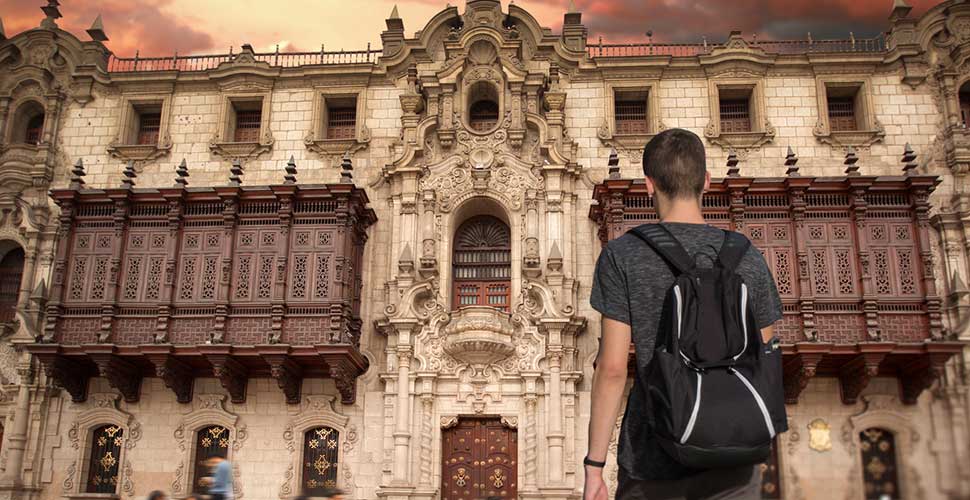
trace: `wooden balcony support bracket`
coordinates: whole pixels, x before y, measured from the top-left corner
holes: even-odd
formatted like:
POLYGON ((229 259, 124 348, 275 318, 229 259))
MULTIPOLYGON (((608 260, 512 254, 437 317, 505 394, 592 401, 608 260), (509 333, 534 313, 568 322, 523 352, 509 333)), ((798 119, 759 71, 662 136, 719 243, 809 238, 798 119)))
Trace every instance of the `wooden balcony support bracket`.
POLYGON ((143 352, 155 368, 155 375, 162 379, 166 386, 174 392, 179 403, 186 404, 192 402, 194 379, 194 375, 191 366, 175 357, 172 353, 172 346, 156 345, 149 345, 142 348, 143 352))
POLYGON ((44 370, 45 376, 52 380, 56 385, 70 393, 73 403, 81 403, 87 400, 88 383, 91 377, 95 375, 96 370, 86 363, 60 355, 58 346, 51 344, 34 344, 29 350, 40 362, 44 370))
POLYGON ((107 380, 112 388, 118 391, 128 403, 135 403, 139 401, 142 378, 142 373, 137 365, 115 354, 115 349, 113 345, 99 344, 85 347, 88 356, 97 366, 99 375, 107 380))
POLYGON ((879 374, 881 363, 893 349, 893 344, 867 344, 859 344, 859 352, 850 360, 839 369, 840 392, 843 403, 849 405, 855 404, 859 396, 871 379, 879 374))
POLYGON ((341 396, 341 402, 348 405, 353 404, 356 398, 356 378, 367 370, 369 363, 355 348, 344 352, 330 352, 331 349, 322 350, 318 352, 327 365, 329 376, 333 379, 337 389, 341 396))
POLYGON ((797 404, 799 396, 816 374, 817 367, 827 352, 831 350, 833 344, 800 343, 792 346, 787 346, 786 351, 792 351, 784 357, 784 384, 786 404, 797 404))
POLYGON ((301 400, 301 391, 304 374, 304 369, 289 356, 289 347, 277 345, 259 346, 262 358, 270 367, 271 377, 275 379, 286 398, 287 404, 299 404, 301 400))
POLYGON ((931 343, 926 345, 928 353, 917 358, 907 365, 901 367, 898 377, 902 402, 907 405, 915 405, 923 391, 930 388, 943 374, 946 361, 954 354, 953 349, 948 345, 941 344, 937 345, 931 343))
POLYGON ((220 380, 220 382, 229 394, 231 402, 235 404, 241 404, 245 402, 249 375, 248 369, 231 355, 231 346, 225 345, 223 346, 203 346, 198 349, 212 366, 213 375, 220 380))

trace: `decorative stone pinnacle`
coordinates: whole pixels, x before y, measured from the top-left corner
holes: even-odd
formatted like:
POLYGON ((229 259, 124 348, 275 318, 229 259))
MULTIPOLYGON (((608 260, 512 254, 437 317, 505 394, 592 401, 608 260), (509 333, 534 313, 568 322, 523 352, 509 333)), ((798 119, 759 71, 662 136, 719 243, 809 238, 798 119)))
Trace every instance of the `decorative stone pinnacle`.
POLYGON ((189 176, 189 172, 187 166, 186 160, 183 158, 181 162, 176 169, 176 174, 177 176, 175 180, 176 186, 180 186, 183 187, 187 186, 188 182, 186 178, 189 176))
POLYGON ((397 5, 395 4, 393 8, 389 17, 389 19, 400 19, 400 15, 399 14, 397 5))
POLYGON ((353 165, 349 154, 345 154, 342 161, 341 166, 341 183, 353 183, 353 165))
POLYGON ((60 4, 58 0, 49 0, 46 6, 40 7, 45 14, 48 20, 54 20, 62 17, 62 16, 58 8, 60 4))
POLYGON ((850 146, 847 150, 845 157, 844 164, 846 165, 845 174, 849 176, 859 176, 859 166, 855 164, 857 163, 859 159, 855 151, 854 147, 850 146))
POLYGON ((612 148, 609 156, 608 163, 608 171, 609 179, 620 179, 620 174, 619 159, 618 154, 615 148, 612 148))
POLYGON ((906 143, 904 148, 904 152, 901 160, 903 163, 903 174, 908 176, 913 174, 915 169, 919 166, 916 160, 918 156, 912 148, 910 144, 906 143))
POLYGON ((31 301, 37 304, 41 304, 46 302, 47 298, 47 288, 45 280, 41 279, 40 281, 34 289, 30 296, 31 301))
POLYGON ((91 38, 95 41, 100 42, 104 42, 109 40, 107 36, 104 31, 102 16, 101 14, 98 14, 91 27, 86 31, 91 38))
POLYGON ((71 172, 72 176, 70 184, 70 189, 81 189, 85 183, 83 178, 86 174, 84 169, 83 160, 80 158, 78 158, 71 172))
POLYGON ((0 41, 2 41, 6 39, 5 31, 3 26, 2 19, 1 17, 0 19, 0 41))
POLYGON ((786 176, 799 176, 797 164, 798 158, 791 146, 788 146, 787 153, 785 159, 786 172, 786 176))
POLYGON ((243 168, 239 160, 233 160, 232 165, 230 169, 230 175, 229 179, 230 185, 235 186, 241 185, 242 181, 241 177, 243 174, 243 168))
POLYGON ((567 13, 576 13, 577 11, 576 6, 574 0, 570 0, 568 4, 567 11, 567 13))
POLYGON ((297 170, 294 156, 292 154, 285 167, 284 184, 296 184, 297 180, 296 176, 297 170))
POLYGON ((732 147, 729 151, 726 163, 727 168, 728 166, 727 175, 729 177, 739 177, 740 175, 739 160, 736 153, 732 147))
POLYGON ((135 184, 134 180, 137 175, 134 161, 129 160, 123 172, 122 173, 124 177, 121 182, 123 187, 127 189, 133 188, 135 184))

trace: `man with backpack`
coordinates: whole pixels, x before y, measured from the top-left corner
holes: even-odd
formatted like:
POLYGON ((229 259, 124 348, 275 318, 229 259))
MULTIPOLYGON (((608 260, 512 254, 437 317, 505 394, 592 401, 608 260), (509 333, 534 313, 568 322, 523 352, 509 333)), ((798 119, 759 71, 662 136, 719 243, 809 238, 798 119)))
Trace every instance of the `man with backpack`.
POLYGON ((644 148, 643 165, 647 188, 660 218, 660 224, 645 224, 610 242, 601 252, 595 270, 590 300, 591 306, 602 314, 601 340, 593 375, 588 453, 585 459, 585 500, 606 500, 608 496, 603 474, 609 442, 621 404, 627 377, 627 353, 632 339, 636 356, 636 371, 618 441, 619 482, 616 499, 759 499, 760 479, 756 466, 767 458, 774 435, 787 430, 782 379, 781 351, 771 326, 782 317, 781 300, 763 255, 742 235, 705 224, 700 201, 710 182, 703 143, 693 132, 675 128, 656 135, 644 148))

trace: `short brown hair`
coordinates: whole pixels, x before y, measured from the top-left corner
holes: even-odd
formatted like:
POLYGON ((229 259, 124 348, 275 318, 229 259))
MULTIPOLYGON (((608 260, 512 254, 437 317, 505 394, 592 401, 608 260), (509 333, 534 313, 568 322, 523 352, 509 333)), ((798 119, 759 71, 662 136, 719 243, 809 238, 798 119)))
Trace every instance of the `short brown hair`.
POLYGON ((676 128, 666 130, 656 135, 645 145, 642 162, 645 176, 650 178, 660 192, 672 198, 699 197, 703 191, 706 173, 706 159, 704 146, 698 135, 683 129, 676 128))

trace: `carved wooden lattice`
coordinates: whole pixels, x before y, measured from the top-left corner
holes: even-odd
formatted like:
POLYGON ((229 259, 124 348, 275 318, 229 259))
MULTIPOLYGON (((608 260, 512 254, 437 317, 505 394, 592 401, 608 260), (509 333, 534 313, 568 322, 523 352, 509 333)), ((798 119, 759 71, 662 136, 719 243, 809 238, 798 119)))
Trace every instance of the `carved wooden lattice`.
POLYGON ((302 479, 302 492, 311 497, 323 496, 323 489, 336 487, 339 459, 339 432, 331 427, 323 426, 306 431, 304 437, 302 479))
POLYGON ((900 499, 902 494, 899 490, 897 459, 897 453, 894 434, 888 430, 877 428, 870 428, 860 433, 860 446, 865 496, 866 500, 900 499))
POLYGON ((88 471, 85 492, 90 493, 97 493, 116 494, 119 477, 121 453, 124 442, 124 432, 122 428, 116 425, 110 424, 98 427, 92 432, 91 454, 87 465, 88 471))
POLYGON ((213 472, 207 463, 210 458, 216 457, 227 458, 231 441, 230 436, 231 431, 226 427, 218 425, 212 425, 200 429, 196 434, 194 471, 192 484, 194 492, 207 492, 207 484, 204 478, 211 477, 213 472))
POLYGON ((454 287, 453 304, 455 308, 471 305, 486 305, 507 311, 509 306, 511 267, 510 231, 505 223, 493 216, 476 216, 463 223, 456 232, 453 256, 453 275, 454 287))

